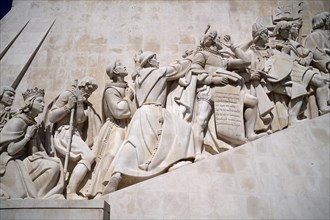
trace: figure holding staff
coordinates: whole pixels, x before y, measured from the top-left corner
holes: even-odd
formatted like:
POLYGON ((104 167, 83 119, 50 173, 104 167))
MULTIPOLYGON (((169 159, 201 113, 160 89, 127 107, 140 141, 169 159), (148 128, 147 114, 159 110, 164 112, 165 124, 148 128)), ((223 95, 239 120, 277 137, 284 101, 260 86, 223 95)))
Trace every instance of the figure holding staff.
POLYGON ((70 176, 66 190, 66 194, 67 199, 81 199, 82 197, 78 195, 78 188, 94 162, 95 156, 90 148, 93 144, 94 137, 96 136, 101 125, 101 121, 92 106, 87 100, 89 97, 98 87, 94 78, 87 76, 82 79, 78 84, 78 87, 72 91, 68 90, 60 94, 58 98, 54 102, 49 114, 49 118, 50 122, 54 123, 54 146, 58 155, 64 157, 67 152, 68 141, 71 139, 71 150, 69 156, 69 161, 74 163, 74 167, 70 176), (71 109, 75 108, 72 126, 72 134, 70 134, 70 121, 71 109))

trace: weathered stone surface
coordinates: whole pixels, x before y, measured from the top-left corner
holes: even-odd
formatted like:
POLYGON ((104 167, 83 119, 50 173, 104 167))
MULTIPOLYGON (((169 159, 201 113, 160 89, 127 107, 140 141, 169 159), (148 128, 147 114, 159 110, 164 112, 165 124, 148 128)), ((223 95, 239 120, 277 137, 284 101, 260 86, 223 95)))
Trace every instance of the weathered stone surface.
MULTIPOLYGON (((1 84, 20 82, 16 90, 17 94, 37 86, 46 90, 46 104, 60 94, 67 93, 53 109, 59 113, 45 123, 52 121, 66 126, 67 132, 58 125, 53 141, 61 142, 62 156, 66 155, 66 149, 72 140, 70 161, 78 163, 67 186, 68 199, 87 197, 92 200, 98 196, 160 174, 169 170, 168 174, 102 197, 114 206, 113 218, 206 218, 277 218, 329 218, 329 114, 300 124, 290 123, 291 97, 269 99, 281 105, 276 109, 278 118, 272 131, 287 129, 256 141, 251 141, 271 132, 267 124, 254 126, 255 120, 260 119, 268 122, 274 117, 266 118, 262 112, 274 114, 273 107, 259 108, 260 118, 255 119, 257 103, 265 100, 247 91, 243 80, 234 81, 241 96, 240 110, 228 109, 239 113, 242 137, 239 142, 219 139, 214 130, 223 124, 228 115, 216 124, 214 122, 212 92, 214 87, 229 84, 224 77, 215 76, 226 71, 253 75, 246 69, 251 63, 244 55, 248 42, 252 45, 251 26, 254 40, 275 28, 270 18, 286 16, 289 20, 301 16, 304 23, 300 39, 311 33, 311 18, 330 7, 326 0, 304 1, 303 8, 300 1, 253 0, 193 1, 88 1, 66 1, 16 0, 12 11, 1 22, 1 35, 5 36, 1 51, 16 34, 20 34, 1 60, 1 84), (105 86, 108 81, 105 72, 106 66, 118 59, 124 62, 129 74, 125 77, 115 77, 122 83, 128 81, 128 87, 135 88, 135 100, 139 108, 136 115, 130 114, 124 119, 120 113, 118 119, 127 120, 133 116, 123 145, 118 144, 120 157, 114 159, 115 173, 109 172, 114 168, 106 162, 104 166, 94 166, 94 156, 100 159, 103 155, 89 149, 94 148, 100 122, 88 120, 88 128, 95 128, 94 132, 88 133, 86 127, 76 125, 102 112, 105 86), (187 70, 180 79, 182 87, 191 72, 196 86, 189 91, 187 84, 184 90, 191 92, 185 98, 194 100, 187 105, 175 96, 179 75, 171 77, 172 67, 158 68, 158 59, 162 66, 180 58, 184 51, 187 70), (87 75, 96 79, 99 88, 89 97, 82 98, 80 92, 90 90, 96 82, 81 86, 81 91, 68 91, 75 79, 81 79, 87 75), (84 190, 93 185, 88 179, 95 167, 100 167, 101 190, 88 196, 84 190), (179 107, 174 113, 169 111, 171 97, 166 90, 170 87, 175 101, 189 108, 189 112, 179 107), (134 54, 140 49, 154 52, 160 56, 141 56, 137 63, 134 54), (214 60, 208 63, 196 58, 200 51, 207 51, 214 60), (42 44, 38 46, 47 30, 47 23, 51 24, 55 17, 55 22, 42 44), (285 10, 292 10, 291 5, 297 5, 305 10, 286 14, 285 10), (257 20, 262 21, 268 28, 255 28, 251 25, 257 20), (69 122, 70 108, 76 111, 74 122, 69 122), (223 153, 201 162, 197 161, 219 152, 223 153), (192 133, 194 137, 193 145, 185 143, 192 133), (193 161, 197 163, 178 170, 174 170, 193 161), (229 51, 220 51, 221 40, 229 51), (251 143, 232 149, 236 145, 246 141, 251 143), (133 173, 125 172, 133 162, 133 173), (87 113, 91 103, 96 110, 87 113), (195 113, 190 119, 181 116, 188 114, 195 113), (204 30, 207 24, 211 24, 210 32, 204 30), (82 157, 89 153, 89 163, 82 157), (29 21, 22 33, 18 31, 29 21), (134 163, 143 157, 142 164, 134 163), (211 151, 202 151, 203 145, 211 151), (180 120, 176 117, 177 112, 181 113, 180 120), (199 148, 192 146, 200 142, 199 148), (205 102, 194 104, 195 100, 205 102), (76 150, 78 157, 72 157, 76 150), (154 77, 157 72, 161 78, 154 77), (144 66, 142 60, 149 64, 144 66)), ((308 99, 315 108, 308 106, 303 115, 298 108, 297 116, 312 118, 329 111, 329 90, 326 80, 317 74, 296 71, 311 76, 304 80, 306 88, 310 80, 317 89, 306 92, 299 98, 308 99), (321 86, 324 93, 317 91, 321 86), (313 114, 304 114, 307 110, 313 114)), ((20 207, 25 212, 33 207, 41 207, 37 200, 21 200, 17 203, 13 200, 4 200, 12 209, 0 209, 11 218, 21 218, 20 207)), ((50 201, 43 208, 23 217, 44 218, 60 212, 50 201)), ((98 142, 106 144, 105 151, 116 144, 107 145, 109 138, 98 135, 98 142)), ((295 58, 308 66, 304 56, 309 57, 307 52, 295 58)), ((22 97, 18 96, 12 108, 21 107, 22 97)), ((263 89, 257 83, 261 76, 253 78, 253 87, 263 89)), ((125 84, 120 86, 121 94, 130 93, 125 84)), ((68 218, 79 217, 81 213, 69 211, 68 218)), ((225 125, 222 129, 232 134, 235 129, 225 125)), ((254 72, 268 74, 267 69, 263 67, 254 72)), ((279 50, 289 53, 284 41, 279 50)), ((1 188, 1 197, 6 199, 5 188, 1 188)), ((2 105, 0 109, 9 112, 9 107, 2 105)), ((133 91, 124 99, 133 99, 133 91)), ((25 194, 9 198, 26 198, 25 194)), ((42 181, 36 188, 41 188, 46 181, 42 181)), ((265 46, 253 41, 260 49, 265 46)), ((290 80, 300 81, 291 74, 290 80)), ((218 111, 220 117, 225 116, 224 112, 218 111)), ((99 217, 101 212, 90 212, 99 217)), ((12 187, 14 191, 25 187, 12 187)), ((12 161, 21 159, 18 154, 12 161)), ((276 29, 290 30, 284 26, 276 29)), ((105 115, 107 119, 114 118, 110 115, 105 115)), ((23 106, 26 112, 30 106, 23 106)), ((38 114, 28 115, 33 118, 38 114)), ((1 153, 8 153, 5 148, 1 153)), ((10 134, 19 130, 13 129, 10 134)))
POLYGON ((230 218, 245 219, 328 219, 330 215, 328 208, 330 204, 329 195, 329 159, 330 147, 329 143, 330 131, 329 127, 330 115, 325 115, 318 118, 302 122, 295 126, 276 133, 268 137, 264 137, 208 159, 182 168, 155 178, 115 192, 103 197, 111 206, 111 218, 120 219, 142 218, 159 219, 226 219, 230 218))
MULTIPOLYGON (((13 85, 13 84, 19 76, 24 71, 25 72, 29 65, 38 48, 42 44, 42 40, 45 38, 47 33, 50 29, 54 19, 42 19, 34 18, 29 20, 24 29, 19 35, 13 44, 8 50, 8 51, 2 58, 0 63, 1 69, 1 83, 5 85, 13 85)), ((4 33, 12 33, 5 30, 4 33)), ((17 83, 16 88, 18 86, 19 82, 17 83)), ((18 30, 17 32, 17 33, 22 30, 18 30)))
MULTIPOLYGON (((270 0, 228 1, 164 1, 160 0, 154 1, 90 1, 86 0, 76 1, 51 1, 29 0, 15 0, 11 11, 1 20, 1 33, 6 34, 2 24, 8 22, 23 23, 32 18, 44 18, 57 17, 54 26, 34 59, 17 91, 18 94, 31 86, 49 88, 45 98, 47 104, 62 91, 72 84, 74 80, 86 75, 91 75, 100 83, 99 88, 92 96, 90 100, 95 105, 98 112, 100 112, 101 94, 105 86, 106 76, 104 72, 108 64, 119 58, 127 67, 129 73, 134 72, 134 64, 132 57, 138 49, 150 50, 159 54, 160 65, 167 65, 172 61, 181 57, 182 52, 188 49, 194 49, 199 42, 201 35, 205 29, 207 24, 211 24, 213 28, 219 30, 219 35, 230 34, 234 42, 243 43, 252 40, 251 31, 252 24, 260 17, 272 15, 273 9, 280 5, 287 3, 287 1, 270 0)), ((312 17, 330 7, 328 0, 318 0, 316 1, 304 1, 302 36, 310 33, 312 17)), ((6 74, 5 70, 1 70, 1 79, 11 77, 6 74)), ((17 106, 21 101, 19 97, 15 102, 17 106)))
POLYGON ((42 219, 46 220, 57 219, 65 219, 69 220, 74 219, 91 219, 106 220, 110 219, 110 206, 106 202, 99 200, 92 201, 60 200, 21 200, 11 200, 1 201, 0 206, 0 211, 1 219, 14 219, 25 220, 32 219, 42 219))

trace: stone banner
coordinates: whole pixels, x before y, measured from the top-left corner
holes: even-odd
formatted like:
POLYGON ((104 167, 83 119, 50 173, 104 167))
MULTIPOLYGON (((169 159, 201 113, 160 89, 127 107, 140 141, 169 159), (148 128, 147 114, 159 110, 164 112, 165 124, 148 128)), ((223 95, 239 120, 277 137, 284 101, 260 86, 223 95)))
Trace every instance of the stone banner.
POLYGON ((218 137, 234 144, 241 144, 245 142, 245 135, 243 113, 243 101, 244 96, 240 86, 236 87, 230 85, 226 85, 228 86, 214 88, 215 93, 214 94, 214 106, 215 118, 216 130, 218 137))

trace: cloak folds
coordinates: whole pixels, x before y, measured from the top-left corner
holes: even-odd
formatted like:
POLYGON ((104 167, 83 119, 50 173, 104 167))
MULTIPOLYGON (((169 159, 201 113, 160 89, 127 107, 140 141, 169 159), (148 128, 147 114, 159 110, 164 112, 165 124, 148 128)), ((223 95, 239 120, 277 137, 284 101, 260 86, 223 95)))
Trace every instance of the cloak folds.
POLYGON ((4 127, 0 135, 1 156, 0 165, 0 181, 2 192, 1 197, 8 198, 64 198, 61 195, 63 190, 64 184, 63 172, 61 163, 59 159, 50 157, 47 154, 43 149, 37 136, 29 141, 23 149, 14 155, 9 155, 7 151, 8 147, 13 142, 17 142, 23 139, 25 135, 27 127, 36 123, 35 121, 30 119, 24 114, 20 114, 10 120, 4 127), (30 154, 29 148, 31 144, 37 145, 40 151, 30 154))

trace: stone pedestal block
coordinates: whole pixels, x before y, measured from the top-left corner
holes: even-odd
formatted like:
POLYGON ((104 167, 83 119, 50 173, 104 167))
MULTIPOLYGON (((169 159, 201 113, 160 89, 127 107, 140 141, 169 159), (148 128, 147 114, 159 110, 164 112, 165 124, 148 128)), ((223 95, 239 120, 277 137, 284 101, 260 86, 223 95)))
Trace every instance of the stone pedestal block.
POLYGON ((110 205, 102 200, 87 201, 73 200, 42 200, 28 199, 24 200, 20 200, 1 200, 0 205, 0 213, 1 219, 21 219, 19 220, 28 219, 41 219, 45 220, 56 219, 69 219, 67 220, 78 219, 82 220, 85 219, 89 219, 106 220, 110 219, 110 205))

